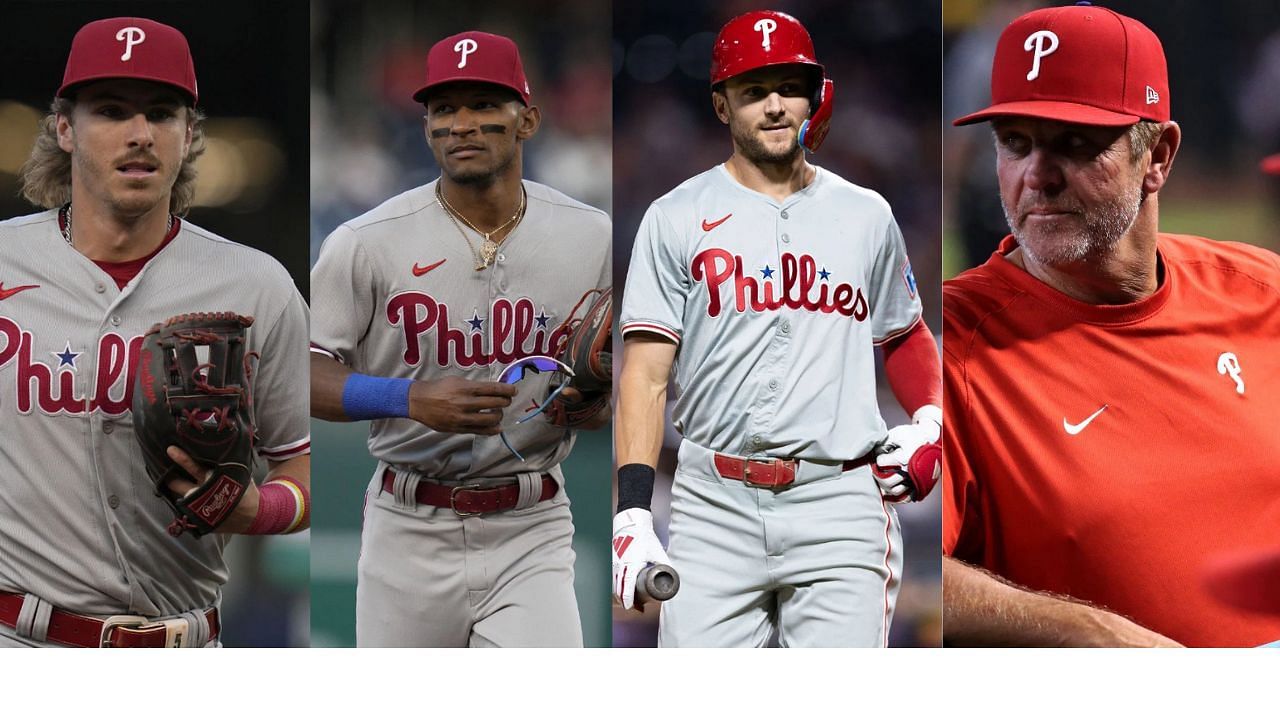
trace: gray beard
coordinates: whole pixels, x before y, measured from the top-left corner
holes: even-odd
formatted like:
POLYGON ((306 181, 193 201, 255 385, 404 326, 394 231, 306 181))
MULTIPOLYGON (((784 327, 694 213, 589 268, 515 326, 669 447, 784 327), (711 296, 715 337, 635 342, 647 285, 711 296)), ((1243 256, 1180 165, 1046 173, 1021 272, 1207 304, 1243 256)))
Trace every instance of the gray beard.
POLYGON ((1132 189, 1085 216, 1085 227, 1083 232, 1063 233, 1047 239, 1027 233, 1015 225, 1015 216, 1001 199, 1001 203, 1008 224, 1019 245, 1032 261, 1041 265, 1054 266, 1076 263, 1091 257, 1097 257, 1111 252, 1136 221, 1143 198, 1140 185, 1135 185, 1132 189))

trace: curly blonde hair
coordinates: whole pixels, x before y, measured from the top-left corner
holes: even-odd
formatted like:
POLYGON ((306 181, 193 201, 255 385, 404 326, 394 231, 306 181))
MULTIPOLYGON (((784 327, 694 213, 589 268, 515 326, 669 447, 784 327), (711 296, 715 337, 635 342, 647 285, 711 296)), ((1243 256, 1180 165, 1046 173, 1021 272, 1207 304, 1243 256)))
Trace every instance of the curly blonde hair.
MULTIPOLYGON (((34 204, 49 209, 60 207, 71 201, 71 155, 59 146, 57 134, 57 119, 60 114, 70 117, 75 106, 73 100, 66 98, 55 98, 48 113, 42 121, 40 130, 29 157, 20 170, 23 197, 34 204)), ((206 117, 198 108, 188 107, 188 121, 192 129, 192 142, 180 168, 170 196, 170 213, 184 217, 194 199, 196 174, 195 161, 205 150, 203 122, 206 117)))

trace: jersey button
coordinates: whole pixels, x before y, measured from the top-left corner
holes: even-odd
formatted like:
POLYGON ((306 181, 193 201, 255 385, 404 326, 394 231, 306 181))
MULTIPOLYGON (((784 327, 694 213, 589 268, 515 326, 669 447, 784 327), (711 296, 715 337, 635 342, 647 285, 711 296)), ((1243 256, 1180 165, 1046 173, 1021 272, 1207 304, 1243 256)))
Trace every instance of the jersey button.
POLYGON ((779 387, 779 381, 776 379, 774 379, 769 381, 768 388, 775 390, 779 387))
POLYGON ((752 444, 755 446, 760 446, 762 438, 759 434, 756 434, 751 437, 752 444))
POLYGON ((789 214, 786 210, 782 210, 780 214, 781 218, 785 220, 789 218, 789 214))
POLYGON ((119 326, 121 323, 121 318, 117 315, 113 315, 110 319, 110 323, 114 326, 119 326))
POLYGON ((505 255, 501 253, 499 253, 496 257, 496 259, 499 263, 504 262, 505 262, 505 255))
POLYGON ((784 320, 781 324, 781 332, 784 334, 788 334, 790 330, 790 325, 789 321, 784 320))
POLYGON ((788 234, 784 233, 783 235, 782 233, 781 240, 785 243, 789 243, 790 239, 788 234))
POLYGON ((105 434, 112 434, 114 430, 114 426, 113 422, 109 421, 104 421, 102 424, 102 432, 105 434))
POLYGON ((120 500, 118 496, 113 494, 109 496, 108 500, 108 504, 110 508, 114 509, 118 508, 120 504, 120 500))
POLYGON ((105 292, 106 287, 104 283, 98 282, 95 286, 95 291, 100 294, 105 292))

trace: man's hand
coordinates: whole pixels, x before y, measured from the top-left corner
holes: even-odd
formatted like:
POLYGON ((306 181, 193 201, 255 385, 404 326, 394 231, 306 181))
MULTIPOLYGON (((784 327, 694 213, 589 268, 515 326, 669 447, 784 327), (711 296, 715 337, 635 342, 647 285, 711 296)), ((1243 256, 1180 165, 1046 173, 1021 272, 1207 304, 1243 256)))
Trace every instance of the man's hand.
POLYGON ((631 508, 615 515, 613 523, 614 530, 612 543, 613 549, 612 573, 614 594, 625 609, 641 608, 642 604, 635 603, 636 580, 641 570, 650 564, 670 564, 667 554, 656 536, 650 511, 639 508, 631 508))
MULTIPOLYGON (((259 502, 259 491, 255 482, 249 482, 239 503, 217 528, 216 532, 229 534, 243 532, 249 528, 257 515, 259 502)), ((194 478, 200 478, 202 483, 207 482, 213 470, 198 464, 187 453, 177 446, 169 446, 167 450, 168 456, 194 478)), ((179 497, 183 497, 197 488, 198 484, 182 479, 168 481, 168 488, 179 497)))
POLYGON ((443 432, 488 435, 499 435, 503 409, 509 406, 517 392, 516 386, 507 383, 473 381, 453 376, 449 376, 436 380, 414 382, 410 389, 409 408, 410 417, 432 429, 443 432))
POLYGON ((886 440, 882 442, 873 464, 872 471, 886 500, 893 502, 920 500, 926 497, 941 477, 941 448, 938 442, 941 430, 941 409, 933 405, 927 405, 920 408, 913 414, 913 424, 897 426, 889 430, 886 440))

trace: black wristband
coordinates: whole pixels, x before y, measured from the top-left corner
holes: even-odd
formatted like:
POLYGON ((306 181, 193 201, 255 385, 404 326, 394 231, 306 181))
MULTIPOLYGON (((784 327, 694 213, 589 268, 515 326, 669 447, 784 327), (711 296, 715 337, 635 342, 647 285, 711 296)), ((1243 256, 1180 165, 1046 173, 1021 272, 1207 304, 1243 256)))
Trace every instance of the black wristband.
POLYGON ((638 463, 632 463, 620 467, 617 472, 618 482, 618 501, 617 512, 635 508, 650 510, 656 471, 653 467, 638 463))

